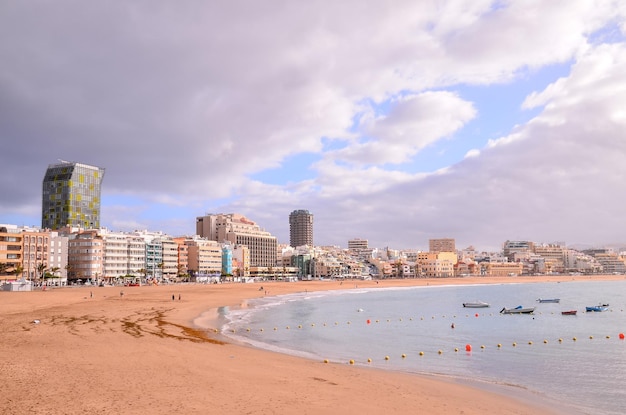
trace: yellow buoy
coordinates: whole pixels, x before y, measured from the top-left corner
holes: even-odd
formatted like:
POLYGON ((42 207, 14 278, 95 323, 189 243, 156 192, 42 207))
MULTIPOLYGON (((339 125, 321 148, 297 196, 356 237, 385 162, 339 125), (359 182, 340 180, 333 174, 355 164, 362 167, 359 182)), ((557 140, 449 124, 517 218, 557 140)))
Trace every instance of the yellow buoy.
POLYGON ((593 339, 593 336, 591 335, 590 334, 589 339, 593 339))
POLYGON ((575 337, 573 337, 573 341, 576 341, 578 339, 575 337))
POLYGON ((354 364, 354 360, 351 359, 349 362, 352 366, 354 364))
POLYGON ((324 359, 324 363, 329 363, 329 360, 328 359, 324 359))
POLYGON ((548 340, 544 339, 543 342, 545 344, 549 343, 548 342, 548 340))
POLYGON ((459 349, 458 348, 454 348, 454 351, 457 352, 458 352, 459 349))
POLYGON ((529 341, 528 344, 531 345, 534 343, 531 341, 529 341))
POLYGON ((372 361, 371 357, 370 359, 369 357, 367 360, 368 363, 371 363, 372 361))
POLYGON ((389 360, 389 356, 385 356, 385 360, 389 360))
POLYGON ((422 352, 421 350, 419 353, 420 356, 423 356, 424 354, 423 350, 422 352))
POLYGON ((560 343, 562 343, 563 339, 561 338, 559 338, 558 341, 560 343))
POLYGON ((402 354, 401 356, 403 359, 406 358, 406 354, 402 354))
POLYGON ((497 343, 497 347, 500 348, 503 346, 499 343, 498 345, 497 343))
POLYGON ((441 354, 444 352, 442 350, 438 350, 438 354, 442 355, 441 354))
POLYGON ((483 345, 479 346, 482 348, 480 349, 485 349, 485 346, 483 345))
POLYGON ((516 345, 516 343, 514 341, 512 345, 515 347, 516 345))

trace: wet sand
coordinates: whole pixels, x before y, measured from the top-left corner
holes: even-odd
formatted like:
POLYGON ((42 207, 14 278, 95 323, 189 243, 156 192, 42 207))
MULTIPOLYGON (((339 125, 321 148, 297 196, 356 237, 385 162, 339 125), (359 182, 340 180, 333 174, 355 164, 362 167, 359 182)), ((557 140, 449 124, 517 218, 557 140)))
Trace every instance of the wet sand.
MULTIPOLYGON (((393 372, 344 364, 319 362, 234 344, 212 330, 202 330, 192 322, 204 313, 222 306, 246 306, 246 300, 267 294, 274 295, 298 292, 348 288, 357 284, 359 288, 400 286, 588 280, 585 276, 565 277, 526 277, 393 280, 346 282, 342 285, 337 281, 283 282, 263 282, 264 290, 259 292, 260 284, 181 285, 130 287, 81 287, 22 293, 0 292, 0 406, 3 414, 296 414, 403 414, 408 413, 482 415, 486 413, 526 415, 539 413, 558 414, 559 408, 553 409, 505 388, 486 388, 453 379, 393 372)), ((624 279, 624 276, 593 276, 593 280, 624 279)))

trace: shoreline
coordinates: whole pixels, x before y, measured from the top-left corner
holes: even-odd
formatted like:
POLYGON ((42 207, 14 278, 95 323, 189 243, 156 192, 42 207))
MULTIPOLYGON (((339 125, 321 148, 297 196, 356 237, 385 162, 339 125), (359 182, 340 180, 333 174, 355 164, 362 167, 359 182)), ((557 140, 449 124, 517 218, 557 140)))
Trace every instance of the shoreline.
MULTIPOLYGON (((7 414, 69 414, 90 412, 99 414, 188 413, 349 413, 406 413, 417 409, 430 414, 462 413, 468 415, 491 413, 522 415, 538 413, 555 414, 564 413, 534 400, 460 381, 424 374, 404 373, 338 363, 325 363, 233 343, 220 333, 198 329, 194 321, 209 310, 224 307, 246 307, 248 300, 264 296, 258 284, 177 285, 133 287, 70 287, 41 292, 0 293, 0 346, 4 352, 2 366, 3 378, 0 382, 0 398, 7 414)), ((623 280, 624 276, 484 277, 370 281, 355 281, 359 288, 379 288, 428 285, 489 284, 540 282, 623 280)), ((297 282, 263 282, 271 296, 292 293, 347 289, 337 281, 301 281, 297 282)))

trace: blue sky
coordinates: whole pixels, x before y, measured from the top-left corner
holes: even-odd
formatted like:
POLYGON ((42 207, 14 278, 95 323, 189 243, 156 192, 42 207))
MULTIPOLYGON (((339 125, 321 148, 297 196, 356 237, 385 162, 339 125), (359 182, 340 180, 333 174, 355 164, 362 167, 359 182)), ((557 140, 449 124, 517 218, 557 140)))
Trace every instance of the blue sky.
POLYGON ((526 238, 543 244, 558 241, 581 245, 626 244, 623 192, 617 192, 624 178, 626 81, 625 6, 619 1, 399 1, 393 5, 358 1, 251 5, 241 15, 239 2, 195 3, 186 8, 171 8, 168 2, 156 0, 148 8, 119 1, 88 5, 61 0, 53 5, 44 1, 8 3, 0 16, 0 131, 4 145, 0 157, 0 223, 39 225, 42 181, 46 166, 62 159, 104 166, 102 225, 114 230, 157 229, 174 235, 195 233, 195 218, 208 212, 242 213, 288 243, 288 214, 295 209, 309 209, 315 216, 315 244, 344 246, 354 236, 370 240, 372 246, 425 250, 429 238, 454 237, 460 247, 473 245, 479 249, 498 249, 506 239, 526 238), (598 208, 588 200, 602 200, 602 218, 611 218, 611 226, 599 219, 598 208))

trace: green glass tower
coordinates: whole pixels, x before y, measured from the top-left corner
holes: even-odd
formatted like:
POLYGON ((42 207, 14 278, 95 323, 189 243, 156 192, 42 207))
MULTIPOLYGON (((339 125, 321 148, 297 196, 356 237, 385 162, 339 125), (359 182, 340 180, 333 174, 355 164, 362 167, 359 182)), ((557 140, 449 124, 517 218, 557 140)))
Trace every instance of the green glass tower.
POLYGON ((101 185, 105 170, 101 168, 84 164, 64 161, 58 164, 49 165, 43 180, 42 205, 42 228, 55 230, 67 226, 73 226, 87 229, 100 227, 100 213, 101 185))

